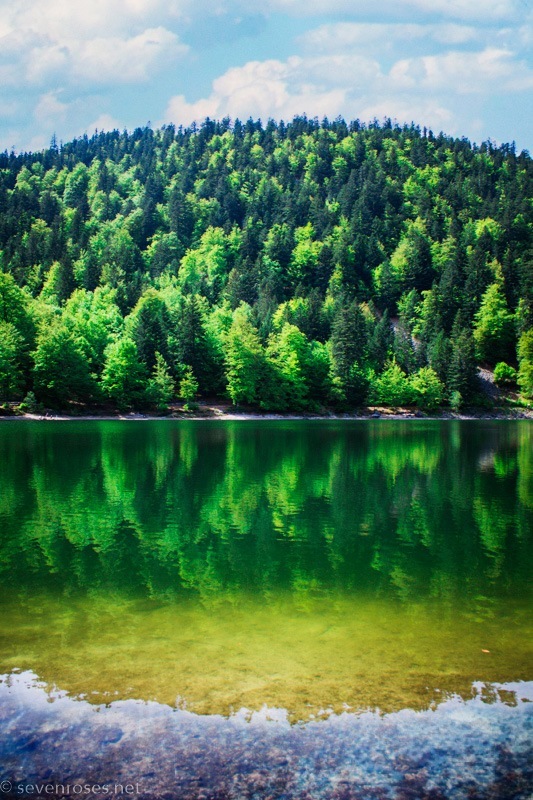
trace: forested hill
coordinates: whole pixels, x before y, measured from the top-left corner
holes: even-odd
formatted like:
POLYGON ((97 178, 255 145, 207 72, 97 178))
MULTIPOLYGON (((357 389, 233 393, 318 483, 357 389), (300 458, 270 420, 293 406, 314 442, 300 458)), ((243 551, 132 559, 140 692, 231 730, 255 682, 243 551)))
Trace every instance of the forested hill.
POLYGON ((229 396, 232 401, 275 410, 347 408, 367 402, 395 405, 412 402, 427 410, 447 401, 455 407, 477 401, 477 365, 496 367, 496 379, 512 386, 515 379, 524 397, 533 395, 533 267, 532 160, 527 153, 516 154, 513 146, 479 145, 410 127, 309 120, 303 116, 288 124, 208 120, 199 128, 100 133, 34 154, 0 154, 0 396, 5 400, 27 399, 58 408, 71 402, 129 407, 163 407, 176 396, 191 403, 197 395, 229 396))

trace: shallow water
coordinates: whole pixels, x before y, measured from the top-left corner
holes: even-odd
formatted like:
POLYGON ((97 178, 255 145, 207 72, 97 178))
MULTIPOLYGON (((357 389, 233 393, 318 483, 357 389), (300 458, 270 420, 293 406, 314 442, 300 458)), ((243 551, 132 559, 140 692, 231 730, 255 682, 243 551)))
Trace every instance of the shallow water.
POLYGON ((378 708, 384 711, 426 708, 450 691, 469 698, 473 681, 527 680, 530 675, 531 655, 527 609, 520 602, 492 603, 489 617, 478 616, 478 607, 442 610, 441 603, 394 604, 387 600, 349 595, 306 599, 304 604, 285 591, 267 603, 248 597, 213 608, 187 600, 162 604, 155 600, 128 599, 100 594, 84 598, 41 595, 5 604, 0 623, 3 645, 0 672, 31 669, 50 685, 95 702, 132 698, 157 701, 203 714, 227 714, 240 708, 259 709, 265 704, 285 708, 293 720, 306 720, 322 710, 378 708))
MULTIPOLYGON (((11 733, 5 762, 38 776, 47 736, 37 736, 30 760, 21 742, 33 723, 40 730, 48 713, 69 738, 70 751, 84 749, 76 714, 90 730, 101 702, 112 704, 106 715, 133 708, 150 731, 156 719, 172 720, 173 738, 192 724, 217 729, 217 748, 243 707, 257 714, 266 705, 302 731, 319 719, 325 737, 363 735, 358 711, 375 708, 387 716, 362 716, 397 738, 404 719, 421 720, 408 736, 410 746, 430 726, 442 745, 457 708, 484 730, 488 787, 500 758, 522 758, 527 704, 503 688, 490 711, 476 694, 480 686, 521 682, 531 678, 530 583, 533 521, 533 436, 529 422, 323 421, 164 422, 7 422, 0 424, 0 667, 5 727, 11 733), (34 698, 59 691, 69 696, 46 706, 34 698)), ((355 778, 338 777, 347 766, 327 761, 320 790, 303 780, 308 795, 349 797, 355 778)), ((246 738, 250 769, 262 764, 263 748, 246 738)), ((271 791, 259 775, 254 797, 278 796, 271 791)), ((378 784, 401 785, 380 767, 378 784)), ((141 745, 157 761, 161 743, 141 745)), ((104 772, 107 744, 93 760, 104 772)), ((285 797, 307 797, 292 782, 285 797)), ((184 784, 174 796, 197 796, 184 784)), ((484 699, 495 699, 489 687, 484 699)))
POLYGON ((252 714, 240 713, 231 716, 199 715, 160 704, 128 700, 101 707, 46 692, 29 672, 0 682, 0 720, 6 738, 0 744, 0 760, 14 797, 22 795, 19 789, 42 782, 56 795, 59 787, 68 789, 61 796, 80 794, 80 787, 107 786, 108 796, 124 796, 123 787, 131 786, 131 794, 142 797, 187 800, 241 800, 245 798, 281 800, 478 800, 528 800, 532 786, 532 763, 533 685, 514 684, 492 687, 493 702, 484 702, 479 694, 466 702, 451 697, 434 710, 421 712, 406 710, 383 716, 373 711, 361 714, 345 713, 300 725, 291 725, 282 709, 266 709, 252 714), (514 698, 515 706, 503 703, 499 695, 514 698))

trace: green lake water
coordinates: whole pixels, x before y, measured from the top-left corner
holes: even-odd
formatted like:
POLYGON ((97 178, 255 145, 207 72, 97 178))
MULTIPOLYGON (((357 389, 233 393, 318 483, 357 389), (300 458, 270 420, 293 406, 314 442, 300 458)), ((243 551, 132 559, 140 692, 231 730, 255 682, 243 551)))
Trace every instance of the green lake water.
POLYGON ((492 684, 531 679, 531 608, 528 593, 532 564, 533 498, 533 429, 529 422, 339 421, 160 422, 5 422, 0 425, 0 674, 30 671, 47 687, 94 704, 116 700, 149 700, 206 715, 267 707, 285 708, 291 721, 308 720, 329 711, 427 709, 452 694, 470 698, 474 683, 490 696, 492 684))

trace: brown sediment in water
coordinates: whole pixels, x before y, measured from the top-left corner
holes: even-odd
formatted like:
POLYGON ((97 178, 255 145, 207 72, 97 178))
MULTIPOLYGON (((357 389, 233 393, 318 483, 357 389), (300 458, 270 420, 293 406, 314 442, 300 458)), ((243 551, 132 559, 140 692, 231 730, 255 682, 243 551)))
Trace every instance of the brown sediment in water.
POLYGON ((244 707, 254 711, 266 706, 288 709, 290 720, 306 720, 329 709, 336 712, 374 708, 387 712, 403 708, 426 709, 450 693, 470 697, 472 683, 523 680, 530 677, 531 654, 528 645, 528 608, 517 603, 483 613, 428 603, 405 606, 378 599, 346 596, 313 597, 288 595, 267 600, 258 597, 230 596, 211 605, 187 600, 166 603, 99 595, 67 598, 43 595, 5 603, 1 617, 0 636, 3 642, 0 671, 31 670, 50 685, 95 703, 132 698, 181 706, 200 714, 228 714, 244 707))

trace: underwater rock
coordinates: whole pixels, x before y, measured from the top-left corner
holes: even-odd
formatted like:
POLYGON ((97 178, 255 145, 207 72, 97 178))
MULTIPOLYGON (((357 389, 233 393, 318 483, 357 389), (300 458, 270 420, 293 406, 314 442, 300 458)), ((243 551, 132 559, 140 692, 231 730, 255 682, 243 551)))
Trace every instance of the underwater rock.
POLYGON ((530 735, 533 718, 533 684, 518 683, 492 687, 491 702, 485 702, 481 686, 470 701, 451 697, 433 710, 417 712, 408 710, 382 715, 376 712, 331 714, 325 719, 290 726, 284 710, 268 709, 251 714, 243 711, 227 718, 219 715, 202 716, 152 702, 122 701, 95 707, 84 701, 48 692, 32 673, 23 673, 0 680, 0 705, 3 734, 0 744, 1 779, 10 781, 13 787, 26 783, 138 785, 137 797, 183 800, 348 800, 456 800, 509 798, 526 800, 533 786, 533 775, 527 759, 531 756, 530 735), (515 705, 504 704, 498 692, 513 695, 515 705))

